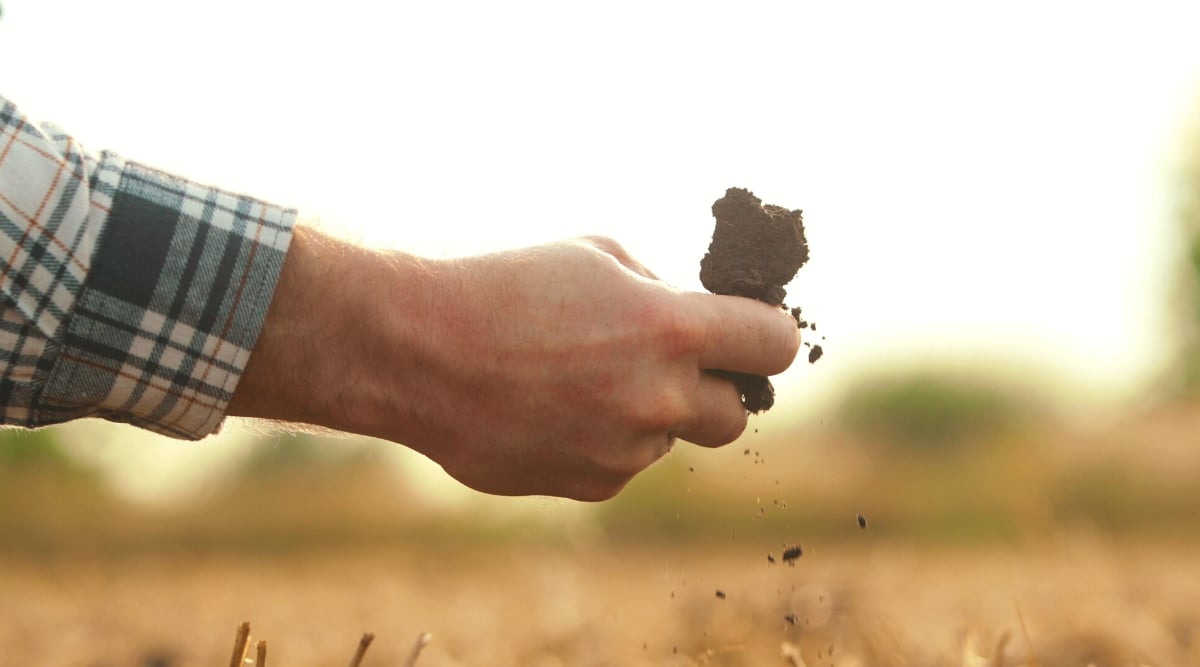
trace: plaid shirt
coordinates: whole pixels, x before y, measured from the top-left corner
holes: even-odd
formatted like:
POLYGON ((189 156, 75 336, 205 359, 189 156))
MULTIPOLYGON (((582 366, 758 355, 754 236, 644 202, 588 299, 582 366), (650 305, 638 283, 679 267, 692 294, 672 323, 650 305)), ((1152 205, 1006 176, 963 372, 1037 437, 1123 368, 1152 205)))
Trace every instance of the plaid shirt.
POLYGON ((0 96, 0 422, 32 428, 87 416, 129 423, 177 438, 199 439, 217 430, 262 326, 289 243, 296 212, 178 178, 106 152, 90 153, 54 126, 30 122, 15 105, 0 96))

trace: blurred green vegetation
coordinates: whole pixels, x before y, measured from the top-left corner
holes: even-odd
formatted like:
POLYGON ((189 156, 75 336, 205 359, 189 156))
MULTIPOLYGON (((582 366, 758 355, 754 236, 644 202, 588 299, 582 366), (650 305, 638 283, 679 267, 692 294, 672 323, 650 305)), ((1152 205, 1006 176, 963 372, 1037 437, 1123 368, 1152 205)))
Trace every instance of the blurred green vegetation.
MULTIPOLYGON (((682 447, 633 481, 616 499, 582 508, 572 502, 525 504, 522 512, 505 512, 519 501, 475 495, 458 504, 436 507, 410 489, 382 454, 383 443, 302 435, 273 437, 257 443, 238 469, 201 493, 162 507, 138 505, 118 499, 95 471, 75 461, 54 430, 0 433, 0 551, 127 554, 168 551, 242 550, 272 553, 376 545, 418 545, 422 548, 476 548, 518 539, 525 543, 565 543, 584 533, 615 542, 709 542, 716 540, 778 548, 783 542, 832 543, 881 539, 924 542, 985 543, 1052 539, 1062 531, 1084 528, 1114 535, 1194 539, 1200 537, 1195 513, 1200 504, 1200 457, 1176 461, 1144 437, 1139 423, 1081 435, 1063 426, 1018 388, 983 378, 917 372, 863 379, 823 428, 800 425, 752 434, 722 451, 682 447), (858 512, 870 522, 866 531, 857 526, 858 512)), ((1185 444, 1195 438, 1185 419, 1167 441, 1185 444)))
POLYGON ((1176 315, 1177 360, 1169 379, 1172 393, 1179 393, 1186 397, 1194 397, 1200 394, 1200 109, 1185 146, 1176 187, 1176 217, 1179 225, 1181 244, 1176 271, 1176 295, 1172 310, 1176 315))
POLYGON ((86 544, 88 537, 112 518, 119 515, 118 504, 106 487, 101 474, 72 457, 54 428, 34 430, 6 429, 0 431, 0 548, 34 552, 53 551, 67 546, 78 547, 86 544))
MULTIPOLYGON (((977 393, 945 402, 951 413, 935 419, 922 401, 912 415, 897 407, 911 404, 909 396, 890 404, 881 412, 895 411, 903 435, 912 437, 909 421, 937 423, 935 443, 900 436, 876 415, 867 430, 860 427, 855 410, 845 412, 841 430, 790 432, 762 446, 763 460, 756 468, 748 457, 703 472, 683 459, 664 462, 634 481, 620 496, 600 507, 599 515, 609 534, 619 539, 684 540, 701 536, 774 542, 804 539, 838 543, 874 539, 951 543, 1052 541, 1064 531, 1087 530, 1115 536, 1194 540, 1200 537, 1195 511, 1200 505, 1200 457, 1163 464, 1173 456, 1139 435, 1136 425, 1080 434, 1035 411, 1013 410, 1013 421, 996 418, 992 408, 981 425, 942 426, 975 411, 977 393), (867 530, 860 529, 855 516, 861 512, 869 520, 867 530), (732 477, 745 478, 736 484, 722 483, 732 477), (971 406, 956 414, 957 406, 971 406)), ((1166 439, 1175 445, 1193 440, 1192 432, 1182 428, 1166 439)))
POLYGON ((97 477, 96 471, 83 465, 68 453, 55 430, 51 429, 27 430, 9 428, 0 430, 0 479, 15 479, 32 474, 48 476, 77 483, 84 480, 95 481, 97 477))
POLYGON ((980 375, 917 370, 862 378, 823 425, 751 428, 739 443, 717 451, 683 446, 638 477, 614 500, 584 507, 568 502, 538 504, 470 494, 461 502, 439 505, 413 491, 384 454, 385 443, 308 435, 274 436, 255 443, 237 468, 201 492, 166 505, 140 505, 119 499, 96 471, 78 462, 55 429, 0 432, 0 550, 42 554, 86 552, 111 555, 172 551, 246 551, 274 553, 381 545, 417 545, 421 548, 481 548, 518 539, 525 544, 563 544, 584 535, 620 543, 731 541, 768 550, 786 542, 841 543, 879 539, 926 542, 987 543, 1053 539, 1063 531, 1083 528, 1118 536, 1200 539, 1195 513, 1200 504, 1200 456, 1186 457, 1200 416, 1196 405, 1174 404, 1165 413, 1086 433, 1066 427, 1027 390, 980 375), (865 531, 855 519, 860 512, 869 520, 865 531), (1155 424, 1158 434, 1151 439, 1146 424, 1155 424))
POLYGON ((836 416, 838 423, 863 442, 892 448, 906 453, 942 456, 969 450, 974 446, 996 442, 1005 431, 1019 428, 1034 416, 1035 410, 1027 392, 1002 386, 998 381, 957 373, 929 370, 875 377, 863 380, 843 401, 836 416))

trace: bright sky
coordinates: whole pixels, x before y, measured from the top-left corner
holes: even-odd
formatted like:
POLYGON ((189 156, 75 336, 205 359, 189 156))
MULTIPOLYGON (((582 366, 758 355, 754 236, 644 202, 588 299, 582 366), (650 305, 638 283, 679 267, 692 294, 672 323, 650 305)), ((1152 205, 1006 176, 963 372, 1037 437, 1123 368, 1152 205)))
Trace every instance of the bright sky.
POLYGON ((879 361, 947 354, 964 362, 997 358, 1100 400, 1123 395, 1162 365, 1166 267, 1171 260, 1170 177, 1183 127, 1200 112, 1199 5, 1195 3, 727 2, 429 2, 221 0, 187 3, 156 0, 5 0, 0 32, 0 90, 39 117, 56 121, 87 143, 210 182, 304 208, 371 240, 433 255, 455 255, 591 233, 612 235, 669 282, 698 290, 697 266, 712 230, 709 206, 728 186, 748 187, 769 203, 804 209, 813 258, 792 287, 790 300, 819 322, 828 354, 818 365, 799 364, 780 381, 782 398, 818 403, 856 370, 879 361))

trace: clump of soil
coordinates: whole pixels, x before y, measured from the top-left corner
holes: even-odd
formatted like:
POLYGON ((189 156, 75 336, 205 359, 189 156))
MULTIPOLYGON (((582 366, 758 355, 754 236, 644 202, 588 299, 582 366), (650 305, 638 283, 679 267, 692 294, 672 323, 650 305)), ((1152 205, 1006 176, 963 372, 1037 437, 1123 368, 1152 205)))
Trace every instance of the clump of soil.
MULTIPOLYGON (((785 287, 808 260, 809 251, 804 229, 801 210, 790 210, 776 205, 765 205, 749 191, 741 188, 730 188, 711 206, 717 224, 708 251, 701 261, 700 279, 706 289, 717 294, 741 296, 756 299, 772 305, 784 307, 785 287)), ((767 377, 739 373, 721 372, 737 384, 745 407, 752 413, 768 410, 774 403, 774 388, 767 377)), ((791 310, 798 326, 808 329, 808 324, 801 319, 799 307, 791 310)), ((821 355, 818 350, 815 357, 810 353, 810 363, 821 355)))

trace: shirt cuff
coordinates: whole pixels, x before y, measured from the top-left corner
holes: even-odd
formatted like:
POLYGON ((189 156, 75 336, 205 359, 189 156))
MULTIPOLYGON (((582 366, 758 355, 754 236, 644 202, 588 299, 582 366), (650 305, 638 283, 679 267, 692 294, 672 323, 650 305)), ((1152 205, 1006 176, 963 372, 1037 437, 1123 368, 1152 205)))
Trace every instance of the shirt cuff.
POLYGON ((181 179, 106 153, 91 182, 94 195, 112 200, 90 271, 77 301, 39 403, 38 421, 46 423, 90 416, 125 422, 173 437, 197 440, 217 431, 263 325, 291 238, 296 211, 181 179))

